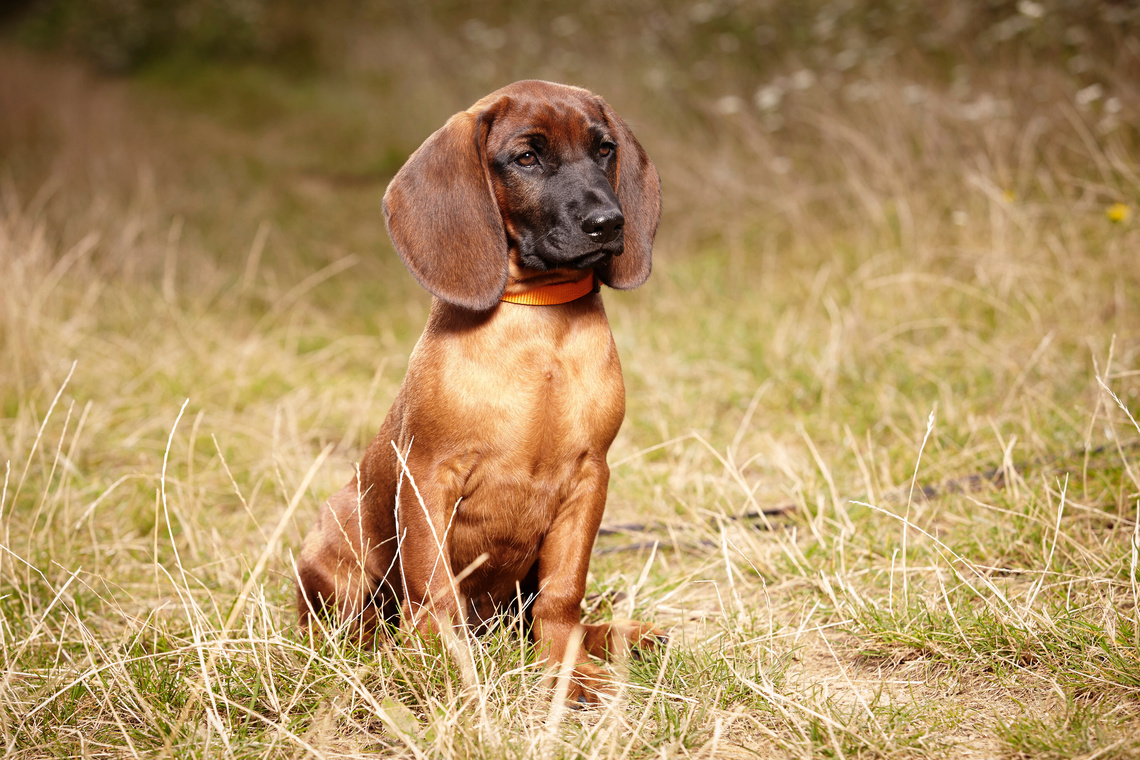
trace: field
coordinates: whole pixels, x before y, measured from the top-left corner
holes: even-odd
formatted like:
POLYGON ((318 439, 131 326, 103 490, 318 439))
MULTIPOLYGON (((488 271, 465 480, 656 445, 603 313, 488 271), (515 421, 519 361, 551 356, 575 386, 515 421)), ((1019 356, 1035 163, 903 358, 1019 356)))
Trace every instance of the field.
POLYGON ((5 757, 811 758, 1140 758, 1140 14, 1124 3, 585 3, 575 7, 374 2, 355 16, 346 2, 320 14, 290 3, 249 2, 243 27, 208 0, 185 0, 186 13, 167 19, 154 3, 46 2, 0 35, 0 732, 5 757), (615 667, 618 694, 597 710, 566 710, 512 624, 443 652, 412 637, 381 653, 303 639, 294 625, 292 559, 322 500, 343 484, 386 413, 431 304, 388 244, 378 201, 407 154, 447 118, 493 88, 525 76, 572 82, 600 92, 630 123, 662 173, 665 207, 650 281, 640 290, 604 294, 628 389, 627 418, 611 453, 610 499, 589 578, 586 616, 648 619, 671 632, 668 647, 615 667))

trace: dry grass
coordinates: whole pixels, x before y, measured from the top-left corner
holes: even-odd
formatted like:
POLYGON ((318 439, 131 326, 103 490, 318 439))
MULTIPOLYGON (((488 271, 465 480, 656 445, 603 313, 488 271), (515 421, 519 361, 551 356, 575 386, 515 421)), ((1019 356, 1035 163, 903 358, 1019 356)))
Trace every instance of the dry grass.
MULTIPOLYGON (((1052 60, 1028 37, 1021 49, 945 66, 936 51, 868 43, 865 18, 827 19, 829 4, 804 15, 809 43, 783 43, 744 66, 731 11, 665 7, 632 49, 557 23, 548 49, 496 47, 499 31, 516 40, 526 20, 460 24, 416 17, 342 30, 335 66, 299 79, 262 66, 153 68, 130 80, 105 80, 74 64, 0 47, 0 728, 7 756, 462 757, 1130 757, 1140 755, 1140 455, 1140 226, 1140 152, 1135 37, 1097 38, 1052 60), (438 651, 410 639, 379 655, 301 641, 293 627, 290 557, 321 501, 344 481, 397 389, 428 303, 386 246, 377 200, 398 159, 447 115, 502 80, 529 74, 573 80, 602 91, 633 123, 662 171, 667 202, 653 279, 643 290, 606 296, 630 392, 626 423, 612 451, 611 502, 591 570, 589 615, 651 618, 674 633, 667 651, 619 667, 620 696, 598 711, 564 711, 512 627, 438 651)), ((1033 2, 992 24, 1038 18, 1033 2)))

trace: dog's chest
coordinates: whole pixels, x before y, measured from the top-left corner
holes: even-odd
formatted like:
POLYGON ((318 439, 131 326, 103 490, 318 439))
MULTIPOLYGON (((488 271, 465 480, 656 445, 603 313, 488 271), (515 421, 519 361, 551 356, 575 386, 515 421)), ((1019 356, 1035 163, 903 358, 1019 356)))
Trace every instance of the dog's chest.
POLYGON ((468 363, 449 372, 435 400, 450 422, 449 444, 471 467, 462 492, 467 499, 486 489, 509 493, 532 492, 532 500, 561 499, 586 458, 604 458, 624 416, 624 391, 619 364, 610 339, 608 349, 597 352, 574 351, 550 352, 542 344, 518 349, 511 362, 468 363))
POLYGON ((536 329, 531 324, 507 325, 471 341, 468 336, 445 336, 445 351, 430 344, 419 346, 412 362, 433 362, 427 383, 407 388, 419 412, 411 416, 422 424, 430 417, 432 430, 404 431, 420 437, 430 433, 433 448, 440 453, 436 473, 451 485, 451 504, 458 502, 451 529, 452 558, 459 570, 485 552, 490 556, 490 574, 517 575, 530 565, 543 538, 563 510, 585 508, 600 487, 604 497, 605 481, 597 475, 605 468, 605 456, 624 416, 624 388, 616 348, 603 314, 601 319, 579 319, 558 332, 536 329))
POLYGON ((616 348, 603 311, 587 312, 572 319, 552 319, 533 307, 516 307, 473 330, 427 331, 413 355, 406 390, 415 401, 414 419, 430 423, 436 442, 463 451, 480 450, 483 459, 502 457, 514 471, 534 474, 584 450, 607 450, 624 417, 624 387, 616 348))

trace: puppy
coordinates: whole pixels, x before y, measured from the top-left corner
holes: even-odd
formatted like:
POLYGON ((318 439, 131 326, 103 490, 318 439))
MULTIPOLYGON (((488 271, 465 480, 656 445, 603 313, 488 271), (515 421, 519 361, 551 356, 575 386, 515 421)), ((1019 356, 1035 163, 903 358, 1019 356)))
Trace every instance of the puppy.
POLYGON ((321 613, 369 640, 384 623, 431 635, 460 624, 483 630, 506 609, 526 614, 535 643, 551 665, 573 662, 568 698, 592 703, 605 688, 605 671, 588 657, 606 661, 630 647, 651 647, 664 634, 639 622, 581 624, 581 608, 592 547, 604 512, 609 474, 606 455, 624 417, 624 387, 619 360, 603 306, 600 285, 629 290, 647 281, 660 209, 660 184, 656 169, 625 123, 598 96, 579 88, 531 80, 508 85, 454 116, 410 157, 386 190, 383 206, 390 238, 409 271, 434 297, 426 327, 410 357, 407 374, 387 418, 362 459, 356 476, 321 508, 317 523, 304 541, 297 566, 299 616, 304 627, 321 613))

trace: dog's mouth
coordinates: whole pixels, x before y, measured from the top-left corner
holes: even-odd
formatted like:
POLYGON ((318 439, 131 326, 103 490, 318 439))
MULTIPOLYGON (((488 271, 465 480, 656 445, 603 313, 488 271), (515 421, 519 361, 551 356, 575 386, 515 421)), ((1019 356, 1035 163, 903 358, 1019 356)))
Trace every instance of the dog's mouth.
POLYGON ((567 265, 573 268, 584 270, 594 268, 606 262, 613 256, 620 256, 624 249, 623 238, 619 235, 616 239, 606 242, 593 249, 572 258, 567 265))
POLYGON ((570 258, 566 258, 520 253, 520 261, 524 267, 537 271, 547 271, 557 269, 565 269, 588 270, 603 264, 612 256, 621 255, 623 247, 608 245, 603 248, 599 248, 570 258))
POLYGON ((621 250, 613 251, 600 249, 582 255, 571 261, 568 265, 572 268, 584 270, 593 268, 607 260, 610 257, 614 255, 620 255, 621 250))
POLYGON ((522 225, 513 226, 508 232, 508 244, 516 250, 520 264, 524 267, 536 271, 547 271, 555 269, 569 269, 586 270, 605 265, 611 257, 621 255, 624 249, 624 237, 620 234, 603 242, 569 230, 564 226, 556 226, 545 231, 522 225))

